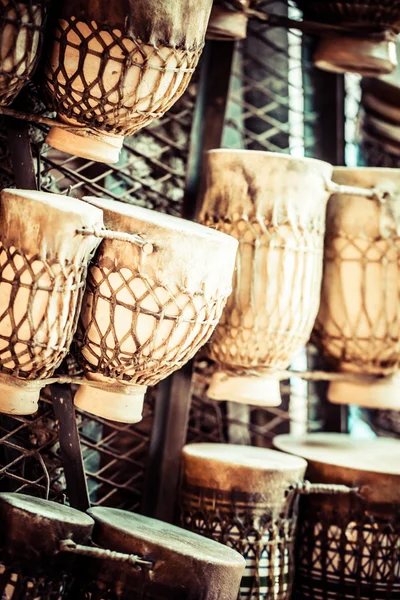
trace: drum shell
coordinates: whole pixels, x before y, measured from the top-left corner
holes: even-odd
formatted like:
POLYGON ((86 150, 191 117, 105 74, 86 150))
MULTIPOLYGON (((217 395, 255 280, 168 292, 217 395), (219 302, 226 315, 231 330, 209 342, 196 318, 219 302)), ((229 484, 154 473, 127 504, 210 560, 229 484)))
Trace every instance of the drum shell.
POLYGON ((57 111, 59 119, 72 125, 71 131, 83 136, 89 135, 82 129, 79 134, 79 128, 89 128, 93 131, 125 136, 130 135, 167 111, 186 90, 203 48, 205 33, 211 8, 212 0, 177 0, 172 3, 167 0, 142 0, 133 3, 128 0, 118 0, 110 3, 105 0, 90 2, 82 0, 69 0, 60 3, 56 14, 58 21, 52 35, 52 50, 46 66, 46 87, 51 106, 57 111))
POLYGON ((308 341, 319 306, 319 293, 322 271, 322 258, 326 203, 329 196, 327 185, 332 169, 330 165, 319 161, 295 159, 266 152, 216 150, 207 153, 205 191, 200 221, 238 239, 239 246, 232 292, 211 342, 210 355, 221 366, 234 370, 248 370, 263 368, 274 370, 287 368, 296 352, 308 341))
POLYGON ((343 194, 333 194, 328 203, 325 243, 324 270, 321 291, 321 302, 312 339, 329 358, 336 368, 344 371, 359 372, 380 375, 388 375, 397 371, 399 359, 400 321, 400 295, 397 281, 400 273, 400 170, 371 168, 347 169, 336 168, 332 179, 339 184, 350 185, 368 188, 375 187, 388 192, 390 196, 382 203, 362 197, 343 194))
POLYGON ((322 600, 328 592, 331 599, 347 597, 352 599, 397 597, 400 593, 400 572, 398 558, 398 547, 400 540, 400 502, 398 457, 400 453, 400 444, 397 440, 380 438, 376 440, 358 441, 341 434, 313 434, 297 439, 293 436, 277 436, 274 441, 275 447, 306 458, 308 463, 306 477, 317 486, 322 483, 333 485, 342 484, 359 490, 349 494, 311 494, 301 498, 296 562, 297 568, 295 591, 294 597, 300 600, 311 597, 322 600), (347 457, 343 454, 338 461, 334 454, 326 462, 321 454, 325 447, 333 449, 339 445, 347 453, 347 457))
POLYGON ((0 363, 1 411, 17 414, 29 414, 36 411, 40 385, 36 383, 51 376, 67 354, 75 332, 85 286, 88 265, 100 240, 93 235, 83 236, 81 230, 103 227, 103 218, 101 210, 87 205, 79 200, 42 192, 9 189, 2 191, 0 206, 0 363))
POLYGON ((237 245, 235 240, 198 225, 136 207, 123 215, 112 209, 114 204, 92 199, 95 204, 103 206, 106 226, 129 233, 138 232, 154 246, 154 252, 145 256, 140 247, 128 242, 107 239, 102 243, 90 268, 77 337, 80 360, 86 371, 97 373, 122 382, 137 385, 153 385, 186 363, 209 338, 217 323, 230 292, 237 245))
POLYGON ((182 477, 180 499, 180 523, 185 528, 237 549, 246 559, 246 570, 242 580, 240 598, 249 598, 250 590, 259 597, 267 597, 271 594, 282 600, 290 598, 294 574, 294 542, 297 528, 298 508, 298 498, 294 489, 303 478, 306 467, 305 460, 288 461, 279 457, 279 453, 261 448, 249 448, 241 446, 218 444, 191 444, 184 448, 182 456, 182 477))

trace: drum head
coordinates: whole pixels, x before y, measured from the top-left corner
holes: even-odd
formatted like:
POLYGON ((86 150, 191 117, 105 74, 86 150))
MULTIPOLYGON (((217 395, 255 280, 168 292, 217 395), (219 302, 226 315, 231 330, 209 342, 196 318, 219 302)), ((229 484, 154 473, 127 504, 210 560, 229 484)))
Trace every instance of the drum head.
POLYGON ((95 526, 93 538, 95 542, 103 547, 123 552, 147 556, 154 560, 166 554, 190 558, 199 562, 228 565, 233 566, 242 565, 243 561, 240 555, 233 550, 218 543, 188 531, 161 521, 119 509, 97 507, 89 510, 88 514, 95 520, 95 526))
POLYGON ((400 441, 390 438, 356 439, 346 434, 322 433, 316 433, 298 437, 287 435, 276 436, 273 441, 275 447, 282 451, 302 457, 310 463, 317 463, 335 466, 359 471, 392 475, 400 475, 400 441))
POLYGON ((227 465, 236 465, 239 467, 247 467, 252 470, 258 469, 262 471, 281 471, 307 467, 305 461, 298 457, 272 450, 264 448, 230 444, 197 443, 185 446, 183 450, 183 456, 188 458, 193 461, 201 462, 205 465, 208 462, 216 462, 227 465))

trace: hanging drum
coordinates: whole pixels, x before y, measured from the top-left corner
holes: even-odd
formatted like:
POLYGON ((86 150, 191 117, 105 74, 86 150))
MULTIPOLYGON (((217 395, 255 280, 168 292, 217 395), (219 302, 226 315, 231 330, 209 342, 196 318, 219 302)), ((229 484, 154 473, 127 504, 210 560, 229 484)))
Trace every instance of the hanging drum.
POLYGON ((43 40, 44 30, 47 13, 48 0, 0 0, 0 105, 4 106, 10 104, 29 80, 37 65, 43 40))
POLYGON ((214 0, 206 36, 208 40, 227 41, 234 41, 246 38, 247 32, 248 17, 245 10, 248 9, 250 4, 250 0, 238 0, 232 3, 225 0, 214 0))
POLYGON ((82 556, 80 565, 81 569, 76 591, 72 590, 70 600, 236 600, 244 567, 244 560, 238 553, 217 543, 160 521, 121 510, 108 508, 94 508, 87 511, 95 521, 93 540, 95 548, 89 549, 70 544, 70 551, 82 556))
POLYGON ((76 558, 60 551, 63 541, 68 539, 69 543, 86 544, 90 538, 94 523, 91 517, 72 508, 44 500, 20 494, 2 493, 0 497, 0 597, 5 600, 60 600, 66 596, 72 585, 76 569, 76 558))
POLYGON ((371 375, 364 381, 343 380, 330 382, 328 397, 334 403, 351 404, 380 409, 400 408, 400 383, 396 377, 378 378, 398 373, 400 354, 400 290, 399 286, 400 270, 400 169, 359 168, 355 169, 335 168, 333 178, 336 183, 368 188, 379 188, 386 197, 373 199, 345 194, 333 194, 328 204, 324 267, 320 308, 315 327, 313 340, 321 351, 326 355, 335 369, 347 373, 371 375))
POLYGON ((298 483, 302 482, 307 464, 301 459, 263 448, 218 444, 189 444, 183 448, 182 483, 180 506, 180 522, 183 527, 232 547, 242 554, 246 561, 245 573, 241 583, 240 599, 268 599, 285 600, 290 598, 294 574, 294 547, 298 513, 298 496, 294 491, 298 483))
POLYGON ((118 0, 98 0, 94 3, 87 0, 63 0, 58 10, 58 23, 53 33, 53 47, 46 71, 46 85, 53 107, 62 123, 68 124, 68 128, 52 127, 46 141, 57 149, 85 158, 110 163, 118 161, 124 137, 131 135, 165 113, 182 95, 189 83, 203 48, 206 29, 213 0, 118 0))
POLYGON ((79 232, 86 228, 103 227, 102 211, 81 201, 59 195, 32 191, 9 189, 1 192, 0 211, 0 412, 12 414, 31 414, 37 411, 40 390, 67 354, 75 332, 85 285, 88 264, 100 241, 93 236, 85 236, 79 232))
POLYGON ((237 240, 213 230, 185 220, 111 200, 89 198, 90 202, 104 211, 105 224, 108 228, 130 233, 140 232, 143 242, 142 247, 120 240, 104 240, 90 268, 77 337, 79 356, 88 385, 81 386, 75 397, 75 404, 83 410, 115 421, 138 422, 141 418, 144 396, 147 386, 154 385, 184 365, 209 338, 219 320, 223 308, 230 293, 237 246, 237 240))
POLYGON ((400 537, 400 446, 399 440, 379 438, 364 440, 355 439, 343 434, 311 434, 299 438, 284 435, 273 438, 276 448, 306 459, 308 463, 307 478, 312 482, 331 484, 343 484, 359 490, 345 496, 319 494, 301 498, 294 595, 294 599, 335 600, 349 599, 360 600, 368 599, 381 600, 400 597, 400 563, 399 559, 400 537))
POLYGON ((234 277, 233 290, 211 342, 210 355, 219 365, 219 370, 213 376, 208 394, 212 399, 242 402, 256 405, 275 406, 280 404, 279 377, 275 372, 287 368, 291 361, 308 340, 318 311, 323 254, 326 203, 328 199, 327 182, 330 178, 332 167, 328 164, 314 159, 299 159, 267 152, 215 150, 206 153, 206 190, 200 218, 201 222, 231 235, 240 242, 234 277))
POLYGON ((342 31, 337 34, 329 32, 319 40, 314 57, 314 63, 319 68, 337 73, 354 72, 364 76, 374 76, 392 72, 397 65, 396 50, 396 41, 397 35, 400 31, 400 5, 397 0, 389 0, 383 3, 378 0, 358 0, 326 2, 325 0, 295 0, 297 5, 303 12, 304 19, 316 23, 315 33, 319 36, 318 23, 341 27, 342 31))

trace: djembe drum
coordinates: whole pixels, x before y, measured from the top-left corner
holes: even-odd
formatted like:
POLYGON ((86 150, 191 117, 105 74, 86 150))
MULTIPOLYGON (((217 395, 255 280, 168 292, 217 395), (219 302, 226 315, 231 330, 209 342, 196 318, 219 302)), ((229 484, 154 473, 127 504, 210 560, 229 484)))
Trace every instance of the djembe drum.
POLYGON ((106 227, 130 233, 140 232, 145 242, 144 248, 119 240, 104 240, 90 268, 77 337, 79 356, 88 385, 81 386, 75 397, 75 404, 84 410, 115 421, 130 422, 140 421, 146 387, 157 383, 185 364, 208 339, 216 326, 231 289, 237 242, 231 237, 185 220, 115 201, 90 198, 90 202, 103 210, 106 227))
MULTIPOLYGON (((396 50, 396 38, 400 30, 400 5, 397 0, 389 0, 383 3, 378 0, 356 0, 327 2, 323 0, 295 0, 299 8, 303 11, 304 19, 317 23, 340 26, 344 27, 343 34, 330 33, 320 39, 314 57, 314 62, 319 68, 338 73, 355 72, 365 76, 375 76, 380 74, 391 73, 397 65, 396 50)), ((317 26, 315 32, 319 34, 317 26)))
POLYGON ((244 560, 238 553, 217 543, 171 525, 122 510, 107 508, 92 508, 88 512, 95 522, 93 537, 94 549, 65 544, 66 549, 81 556, 80 561, 80 577, 77 581, 76 589, 71 590, 70 600, 236 600, 244 567, 244 560))
POLYGON ((332 381, 329 386, 328 398, 335 403, 352 404, 373 408, 400 408, 399 384, 396 378, 377 379, 378 377, 397 373, 400 359, 400 290, 398 282, 400 275, 400 169, 360 168, 356 169, 336 168, 332 179, 339 184, 355 185, 366 188, 376 187, 389 195, 381 201, 343 194, 333 194, 328 204, 324 270, 321 293, 321 302, 312 340, 339 372, 368 374, 372 377, 363 381, 332 381))
POLYGON ((250 4, 250 0, 238 0, 231 2, 224 0, 214 0, 206 35, 206 39, 221 41, 233 41, 246 38, 247 32, 248 17, 245 10, 250 4))
POLYGON ((211 9, 212 0, 119 0, 98 0, 94 3, 87 0, 63 0, 58 11, 58 24, 53 34, 52 55, 46 70, 46 85, 49 96, 61 122, 68 124, 68 128, 52 127, 46 141, 57 149, 85 158, 111 163, 117 162, 124 138, 161 116, 177 101, 188 85, 203 48, 205 33, 211 9))
POLYGON ((298 513, 298 497, 294 489, 303 479, 307 464, 304 460, 293 457, 268 449, 233 445, 203 443, 184 446, 182 457, 182 483, 180 505, 180 522, 183 527, 232 547, 241 553, 246 561, 245 573, 241 583, 240 599, 285 600, 290 598, 294 573, 293 555, 298 513))
POLYGON ((234 277, 233 290, 210 345, 210 357, 220 365, 211 382, 207 395, 214 399, 235 401, 252 404, 275 406, 280 403, 279 378, 274 372, 287 368, 296 354, 308 340, 318 311, 322 269, 326 203, 329 197, 328 182, 333 168, 328 164, 314 159, 297 159, 287 156, 265 152, 249 151, 212 150, 206 154, 206 190, 200 218, 201 222, 233 236, 240 242, 234 277))
POLYGON ((0 0, 0 105, 6 105, 10 104, 29 80, 34 71, 38 61, 42 44, 47 13, 48 0, 0 0))
POLYGON ((308 463, 307 477, 311 482, 340 483, 359 489, 352 494, 343 496, 319 495, 302 497, 300 505, 299 530, 296 563, 295 599, 336 600, 344 598, 357 600, 372 599, 377 600, 400 598, 400 460, 400 441, 384 438, 357 440, 343 434, 310 434, 299 438, 284 435, 274 438, 274 445, 281 450, 306 459, 308 463))
POLYGON ((81 201, 59 195, 32 191, 9 189, 1 192, 0 211, 0 412, 15 414, 30 414, 36 412, 40 390, 67 354, 75 332, 86 281, 87 267, 100 240, 92 236, 83 235, 86 229, 103 227, 102 211, 81 201))
POLYGON ((92 517, 66 506, 20 494, 2 493, 0 497, 0 597, 5 600, 60 600, 66 597, 73 583, 76 570, 76 557, 60 551, 62 542, 66 540, 70 543, 85 544, 90 538, 94 523, 92 517))

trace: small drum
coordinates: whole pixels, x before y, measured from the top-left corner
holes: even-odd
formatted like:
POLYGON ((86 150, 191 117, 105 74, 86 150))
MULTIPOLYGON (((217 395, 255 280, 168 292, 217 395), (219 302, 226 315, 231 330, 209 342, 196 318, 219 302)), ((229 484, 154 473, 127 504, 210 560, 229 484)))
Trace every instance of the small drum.
POLYGON ((236 600, 244 567, 244 560, 238 553, 221 545, 166 523, 117 509, 105 508, 95 508, 88 511, 95 521, 93 540, 95 548, 70 548, 74 552, 81 554, 80 575, 76 590, 72 590, 70 600, 236 600))
POLYGON ((7 105, 11 103, 29 80, 37 65, 43 40, 47 12, 48 0, 0 0, 0 105, 7 105))
POLYGON ((250 0, 239 0, 242 10, 237 6, 233 7, 224 0, 214 0, 210 18, 207 29, 206 38, 210 40, 229 41, 234 41, 246 38, 247 32, 248 17, 245 11, 250 6, 250 0))
POLYGON ((296 568, 295 599, 333 600, 350 599, 358 600, 400 598, 400 441, 387 438, 356 440, 345 434, 310 434, 300 438, 284 435, 274 438, 274 445, 281 450, 306 459, 308 463, 307 478, 314 483, 342 484, 355 488, 354 493, 345 496, 337 495, 312 495, 301 498, 296 568))
MULTIPOLYGON (((336 34, 330 33, 320 39, 314 57, 314 63, 318 68, 337 73, 354 72, 364 76, 374 76, 391 73, 397 65, 396 52, 396 37, 400 30, 400 9, 397 0, 387 0, 383 3, 376 0, 336 0, 329 2, 322 0, 296 0, 296 4, 303 12, 304 19, 316 23, 315 31, 318 36, 318 23, 340 26, 351 31, 336 34)), ((325 32, 321 31, 321 37, 325 32)))
POLYGON ((86 282, 88 265, 100 241, 92 235, 84 235, 85 231, 92 228, 102 229, 103 223, 102 211, 79 200, 59 195, 41 192, 10 189, 1 191, 0 212, 0 412, 26 415, 37 411, 40 389, 46 384, 42 382, 52 375, 67 354, 75 332, 86 282))
POLYGON ((95 0, 57 0, 55 10, 59 21, 52 34, 53 47, 46 71, 46 83, 47 91, 60 120, 70 126, 66 128, 53 127, 47 138, 48 143, 57 149, 88 159, 114 163, 118 161, 124 137, 132 134, 169 110, 187 88, 202 51, 212 0, 95 0))
POLYGON ((210 356, 220 365, 212 380, 207 395, 216 400, 229 400, 257 405, 274 406, 281 404, 279 378, 275 371, 287 369, 296 354, 308 341, 318 310, 323 258, 326 204, 329 196, 328 188, 332 170, 331 165, 314 159, 296 159, 285 155, 254 151, 211 150, 206 156, 206 189, 200 218, 201 222, 233 236, 240 242, 232 292, 210 345, 210 356))
POLYGON ((90 268, 77 337, 79 356, 88 384, 81 386, 75 397, 75 404, 81 409, 115 421, 136 422, 141 420, 144 395, 148 385, 154 385, 184 365, 209 338, 217 324, 231 290, 233 272, 238 242, 229 236, 189 221, 112 200, 89 198, 90 202, 103 210, 106 227, 128 233, 140 233, 144 243, 143 247, 121 240, 104 240, 90 268))
MULTIPOLYGON (((335 168, 333 177, 334 183, 369 188, 377 188, 389 194, 382 202, 356 195, 334 194, 329 200, 327 212, 327 229, 325 241, 325 255, 320 307, 313 335, 313 341, 338 371, 379 376, 392 375, 398 372, 400 357, 400 234, 400 169, 359 168, 355 169, 335 168)), ((328 397, 332 402, 384 409, 400 408, 400 388, 397 379, 375 379, 368 381, 334 381, 329 386, 328 397)))
POLYGON ((71 587, 76 567, 76 558, 60 551, 62 542, 68 539, 70 543, 85 544, 89 540, 94 524, 92 518, 85 514, 63 505, 19 494, 0 493, 0 597, 5 600, 59 600, 65 598, 71 587))
POLYGON ((232 547, 242 554, 246 561, 246 569, 241 584, 240 599, 263 599, 288 600, 291 595, 294 567, 293 555, 298 513, 297 484, 302 482, 307 465, 304 460, 264 448, 219 444, 200 443, 187 445, 183 448, 182 485, 180 503, 180 522, 183 527, 232 547))

